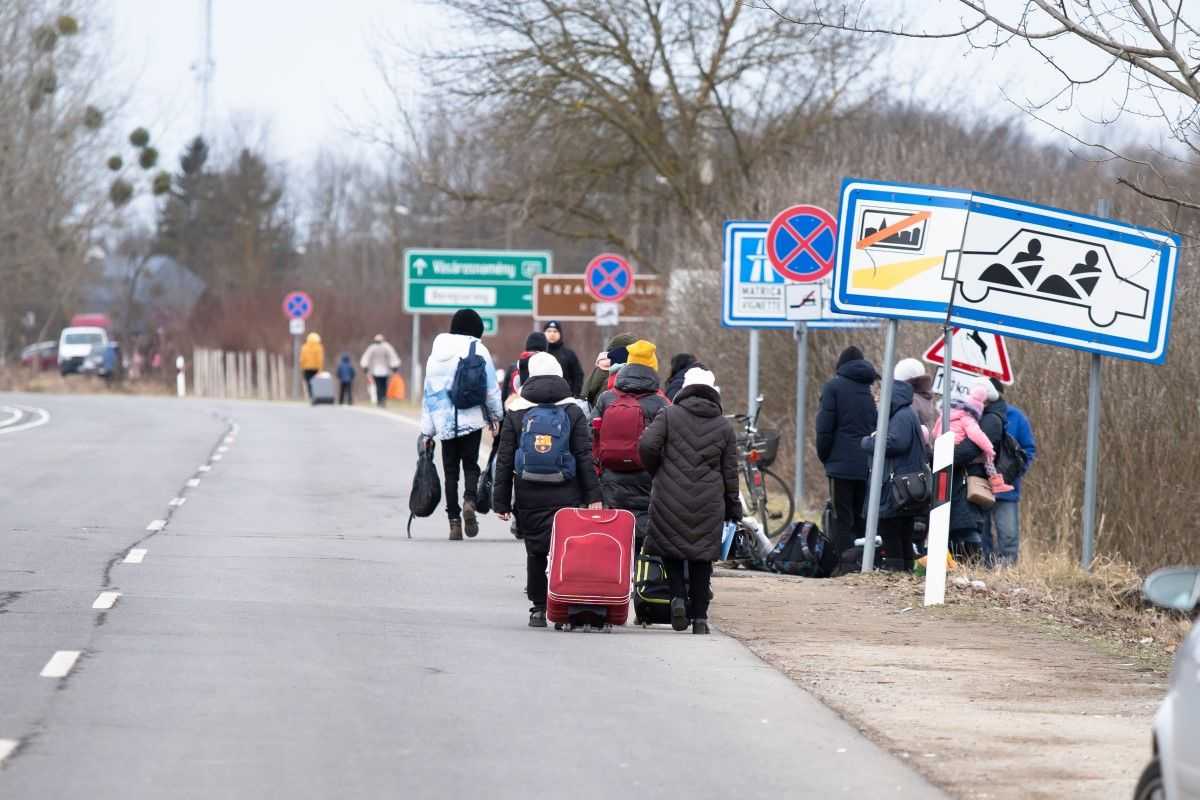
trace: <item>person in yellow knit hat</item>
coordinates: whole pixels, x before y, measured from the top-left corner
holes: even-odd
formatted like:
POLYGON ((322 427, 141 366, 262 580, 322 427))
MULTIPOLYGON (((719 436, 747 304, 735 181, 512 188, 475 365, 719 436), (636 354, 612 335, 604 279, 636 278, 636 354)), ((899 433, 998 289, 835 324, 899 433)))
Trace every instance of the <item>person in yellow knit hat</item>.
POLYGON ((310 332, 307 337, 305 342, 300 351, 300 367, 304 376, 304 382, 310 398, 312 394, 311 380, 316 374, 324 369, 325 356, 321 338, 316 332, 310 332))
POLYGON ((638 340, 627 346, 627 360, 618 373, 613 387, 600 394, 592 413, 593 451, 596 462, 601 468, 600 484, 606 508, 631 510, 637 520, 636 544, 638 551, 647 529, 652 479, 642 466, 638 449, 638 443, 642 433, 659 412, 668 406, 668 401, 661 391, 655 344, 645 340, 638 340))

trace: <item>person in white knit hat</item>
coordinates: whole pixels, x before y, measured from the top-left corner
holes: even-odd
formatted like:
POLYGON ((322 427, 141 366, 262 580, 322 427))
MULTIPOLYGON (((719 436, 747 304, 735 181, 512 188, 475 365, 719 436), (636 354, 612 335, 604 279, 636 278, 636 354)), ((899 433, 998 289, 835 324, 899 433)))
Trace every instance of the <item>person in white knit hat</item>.
POLYGON ((938 417, 938 407, 934 400, 932 377, 927 374, 925 367, 920 361, 914 358, 906 358, 898 362, 894 369, 894 380, 908 383, 913 389, 914 395, 912 403, 912 407, 917 414, 920 421, 927 431, 932 431, 938 417))

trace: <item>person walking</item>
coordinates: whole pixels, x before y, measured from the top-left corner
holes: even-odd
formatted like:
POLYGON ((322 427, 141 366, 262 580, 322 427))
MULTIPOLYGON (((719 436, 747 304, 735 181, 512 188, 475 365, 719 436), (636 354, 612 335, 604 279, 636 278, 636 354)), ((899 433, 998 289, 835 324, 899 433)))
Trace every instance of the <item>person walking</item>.
POLYGON ((392 345, 386 341, 382 334, 377 334, 362 356, 360 362, 360 366, 364 372, 374 383, 376 394, 376 405, 381 408, 386 406, 388 384, 391 374, 400 368, 401 360, 392 345))
POLYGON ((870 455, 862 451, 860 444, 864 436, 868 436, 876 429, 877 413, 870 387, 879 377, 873 365, 867 361, 859 347, 851 346, 843 351, 837 360, 835 376, 822 387, 819 410, 816 416, 816 449, 830 483, 830 498, 832 507, 830 539, 839 554, 853 547, 855 539, 865 535, 866 518, 863 511, 867 495, 867 483, 870 455))
POLYGON ((530 356, 535 352, 545 352, 549 346, 544 333, 533 331, 527 337, 524 349, 516 361, 511 364, 502 391, 502 404, 507 408, 511 396, 519 395, 520 386, 527 377, 527 363, 530 356))
POLYGON ((479 453, 483 430, 486 426, 495 433, 503 416, 499 387, 490 353, 480 340, 484 332, 483 321, 473 309, 459 309, 452 317, 450 332, 436 335, 426 366, 420 431, 441 444, 446 510, 449 522, 449 540, 462 540, 464 531, 469 538, 477 535, 476 494, 480 474, 479 453), (464 482, 462 504, 459 500, 460 466, 464 482))
POLYGON ((572 396, 577 397, 582 397, 584 375, 579 361, 574 351, 566 347, 563 338, 561 324, 556 320, 549 320, 542 329, 548 344, 547 351, 558 360, 563 369, 563 377, 571 388, 572 396))
POLYGON ((638 339, 636 335, 625 333, 615 335, 609 339, 606 349, 598 354, 595 362, 593 371, 589 374, 584 387, 584 398, 590 407, 595 405, 600 394, 608 388, 607 384, 610 377, 610 371, 613 365, 610 356, 611 351, 619 348, 623 349, 638 339))
POLYGON ((307 336, 305 342, 300 351, 300 367, 304 378, 304 382, 308 396, 312 397, 311 379, 324 368, 324 349, 319 334, 311 331, 307 336))
POLYGON ((665 388, 665 392, 667 399, 673 401, 677 393, 681 390, 686 372, 694 366, 703 366, 691 353, 679 353, 671 358, 668 378, 665 388))
MULTIPOLYGON (((878 534, 882 537, 884 553, 888 556, 880 563, 884 570, 912 572, 914 557, 913 543, 915 518, 927 512, 927 508, 905 508, 897 503, 893 485, 897 477, 927 471, 927 450, 922 425, 912 405, 914 390, 908 382, 894 379, 889 417, 879 512, 878 534)), ((864 453, 874 453, 875 432, 861 439, 860 448, 864 453)))
POLYGON ((353 383, 356 372, 349 353, 341 353, 337 367, 337 378, 339 382, 339 404, 352 405, 353 383))
POLYGON ((547 566, 554 515, 560 509, 586 506, 595 509, 602 507, 602 496, 594 466, 587 418, 578 406, 562 373, 562 366, 550 353, 536 352, 529 357, 529 375, 516 399, 505 414, 499 435, 493 494, 493 507, 499 519, 506 522, 513 515, 526 549, 527 584, 526 591, 532 606, 529 613, 529 627, 546 627, 547 566), (557 474, 547 474, 542 468, 545 463, 553 464, 557 474))
POLYGON ((690 617, 693 634, 709 634, 707 619, 713 562, 720 557, 722 533, 725 521, 739 522, 743 514, 739 494, 735 433, 729 421, 723 415, 721 397, 712 372, 701 368, 690 368, 674 403, 656 416, 640 439, 639 452, 643 465, 653 478, 646 552, 662 556, 672 588, 671 619, 675 631, 685 630, 690 617), (686 586, 683 573, 685 560, 689 571, 686 586))
POLYGON ((658 414, 670 404, 659 388, 658 365, 655 344, 640 340, 628 346, 628 361, 617 375, 614 388, 601 393, 592 412, 593 454, 601 469, 600 483, 606 508, 629 510, 636 517, 635 552, 640 552, 648 529, 652 479, 640 459, 639 446, 641 435, 658 414))
MULTIPOLYGON (((996 502, 991 514, 993 528, 995 536, 995 559, 997 564, 1015 565, 1019 558, 1020 520, 1020 505, 1023 477, 1033 463, 1037 450, 1034 432, 1026 414, 1018 407, 1006 401, 1007 406, 1005 432, 1012 436, 1027 456, 1025 468, 1015 479, 1013 491, 996 495, 996 502)), ((1004 385, 995 379, 991 379, 993 387, 1000 396, 1004 397, 1004 385)))
POLYGON ((924 365, 916 358, 906 358, 898 362, 894 370, 894 379, 908 383, 913 389, 912 407, 927 433, 932 431, 939 417, 938 408, 933 396, 933 378, 928 375, 924 365))

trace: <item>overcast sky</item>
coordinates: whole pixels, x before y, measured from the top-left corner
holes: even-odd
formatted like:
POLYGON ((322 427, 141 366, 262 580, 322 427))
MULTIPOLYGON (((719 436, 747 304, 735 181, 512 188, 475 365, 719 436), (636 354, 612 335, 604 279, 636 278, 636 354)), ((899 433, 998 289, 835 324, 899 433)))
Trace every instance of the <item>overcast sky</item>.
MULTIPOLYGON (((414 48, 451 39, 443 13, 429 2, 409 0, 214 0, 213 54, 216 66, 212 92, 211 130, 226 131, 231 117, 250 118, 270 125, 270 141, 277 156, 301 163, 321 146, 346 148, 345 115, 364 122, 371 118, 373 106, 386 108, 390 102, 372 59, 372 47, 390 37, 414 48)), ((112 19, 115 59, 133 94, 129 117, 149 126, 172 169, 183 143, 198 130, 200 94, 192 66, 200 60, 203 0, 107 0, 112 19)), ((916 101, 995 115, 1019 114, 1005 104, 1004 92, 1019 99, 1045 91, 1047 69, 1031 51, 1010 49, 997 54, 971 52, 966 42, 959 40, 938 43, 900 41, 887 58, 883 68, 898 76, 900 85, 914 80, 916 101)), ((947 24, 961 15, 954 0, 878 0, 879 5, 908 2, 910 11, 922 13, 929 25, 947 24)), ((400 69, 393 74, 404 90, 418 94, 424 89, 414 69, 400 69)), ((1079 131, 1085 127, 1075 113, 1056 116, 1056 120, 1079 131)), ((1085 58, 1085 50, 1067 52, 1085 58)), ((863 47, 879 46, 864 38, 863 47)), ((886 93, 890 88, 881 80, 880 90, 886 93)))

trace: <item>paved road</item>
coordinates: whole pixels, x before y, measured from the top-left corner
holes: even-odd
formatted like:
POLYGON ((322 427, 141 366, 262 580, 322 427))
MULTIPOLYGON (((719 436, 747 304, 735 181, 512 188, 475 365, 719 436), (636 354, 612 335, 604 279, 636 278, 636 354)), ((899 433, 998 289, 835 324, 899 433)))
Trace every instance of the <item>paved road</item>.
POLYGON ((0 405, 43 408, 52 420, 0 440, 0 798, 450 798, 779 797, 942 797, 940 793, 728 637, 625 628, 610 635, 527 629, 523 549, 490 517, 479 540, 448 543, 440 517, 416 522, 413 541, 402 536, 416 432, 410 423, 365 410, 140 398, 0 396, 0 405), (66 677, 42 677, 48 665, 66 677))

